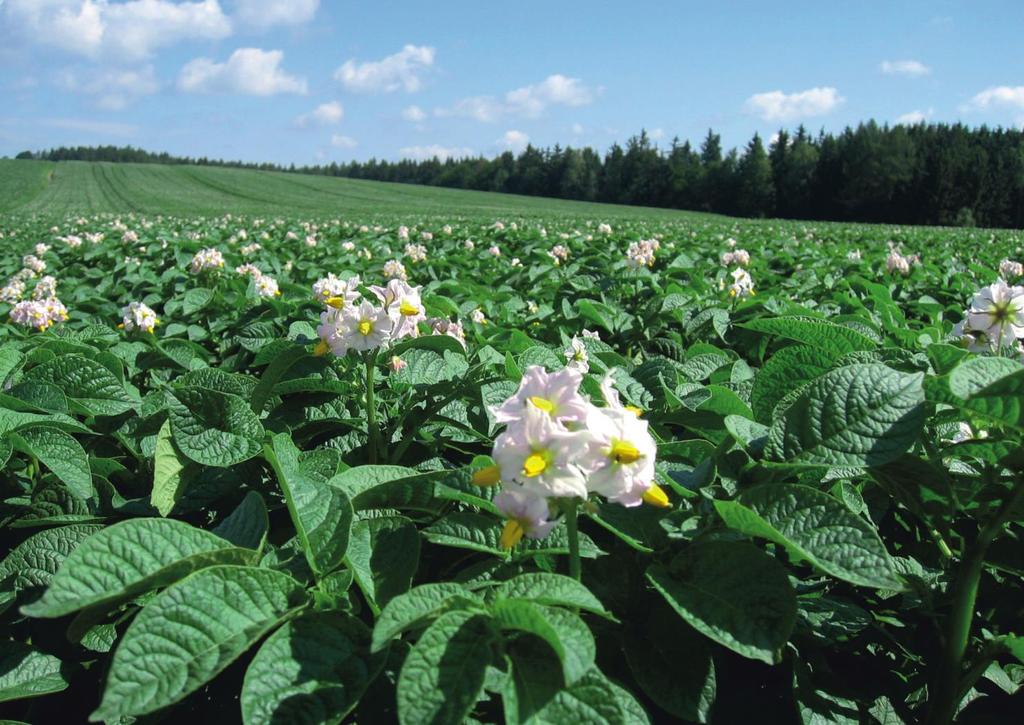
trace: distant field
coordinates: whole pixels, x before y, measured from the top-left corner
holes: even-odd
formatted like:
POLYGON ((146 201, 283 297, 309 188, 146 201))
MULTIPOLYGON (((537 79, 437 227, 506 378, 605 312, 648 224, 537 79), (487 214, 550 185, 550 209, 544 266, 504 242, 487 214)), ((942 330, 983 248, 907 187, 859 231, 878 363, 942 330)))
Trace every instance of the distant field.
POLYGON ((650 218, 681 219, 695 215, 685 212, 516 196, 512 195, 271 172, 209 167, 75 162, 48 162, 0 160, 0 212, 57 215, 73 213, 136 212, 171 214, 279 214, 308 215, 358 213, 364 216, 398 211, 423 214, 456 214, 479 213, 535 217, 576 216, 628 219, 650 218))

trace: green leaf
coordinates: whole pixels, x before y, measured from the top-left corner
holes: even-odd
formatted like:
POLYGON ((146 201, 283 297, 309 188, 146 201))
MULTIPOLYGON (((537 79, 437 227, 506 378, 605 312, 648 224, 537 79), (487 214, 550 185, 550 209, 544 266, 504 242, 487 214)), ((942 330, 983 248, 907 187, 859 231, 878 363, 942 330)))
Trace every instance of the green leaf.
POLYGON ((213 533, 238 547, 254 550, 261 550, 265 544, 269 529, 269 522, 267 509, 261 495, 254 491, 249 491, 235 510, 214 529, 213 533))
POLYGON ((53 384, 63 391, 73 411, 86 415, 119 415, 135 408, 137 404, 128 394, 121 381, 104 365, 82 355, 73 353, 62 355, 29 370, 26 379, 53 384))
POLYGON ((356 582, 373 610, 377 613, 394 597, 408 591, 419 564, 420 546, 419 534, 414 522, 402 515, 358 520, 353 524, 345 560, 353 573, 356 582))
POLYGON ((182 311, 184 315, 191 315, 207 306, 213 299, 214 293, 212 289, 199 287, 187 290, 183 297, 182 311))
POLYGON ((22 643, 10 641, 0 644, 0 702, 45 695, 65 690, 69 685, 61 660, 51 655, 40 652, 22 643))
POLYGON ((180 700, 213 678, 300 605, 307 598, 302 586, 288 575, 273 570, 238 566, 214 566, 195 573, 160 593, 142 609, 126 631, 112 659, 101 704, 89 719, 94 722, 150 713, 180 700))
POLYGON ((752 330, 776 335, 808 345, 832 353, 840 355, 856 351, 874 350, 878 345, 872 339, 854 329, 816 318, 797 316, 791 317, 762 318, 743 323, 741 327, 752 330))
POLYGON ((339 723, 356 705, 375 675, 378 664, 369 652, 369 632, 361 622, 349 616, 333 613, 306 613, 275 631, 259 649, 247 669, 241 693, 242 720, 247 725, 269 725, 273 722, 316 725, 339 723))
POLYGON ((832 366, 836 357, 835 353, 804 345, 794 345, 779 350, 767 360, 754 379, 751 395, 751 406, 758 421, 769 423, 772 419, 775 408, 788 394, 828 371, 832 366))
POLYGON ((444 614, 425 630, 404 661, 397 683, 398 720, 403 725, 460 725, 471 710, 482 690, 487 667, 494 658, 493 648, 497 638, 486 617, 463 611, 452 611, 444 614))
POLYGON ((642 725, 649 721, 642 707, 627 693, 610 681, 594 667, 575 683, 562 689, 529 720, 530 725, 559 725, 583 723, 598 725, 642 725))
POLYGON ((164 517, 168 516, 183 493, 187 479, 181 474, 188 462, 178 451, 173 442, 170 421, 164 421, 157 435, 154 457, 154 468, 153 485, 150 497, 150 503, 164 517))
POLYGON ((54 575, 47 590, 39 600, 22 608, 24 614, 34 617, 59 617, 84 608, 116 603, 151 589, 166 585, 198 569, 218 563, 249 563, 255 556, 255 552, 235 547, 214 534, 172 519, 138 518, 124 521, 102 529, 78 545, 68 556, 54 575))
POLYGON ((452 607, 467 603, 480 603, 479 597, 465 588, 462 584, 451 582, 440 582, 421 585, 395 597, 385 606, 376 620, 372 640, 372 651, 379 651, 392 639, 406 630, 417 626, 452 607))
POLYGON ((956 367, 949 375, 949 389, 952 394, 962 399, 967 399, 987 386, 1005 377, 1022 371, 1021 365, 1015 361, 1007 358, 995 357, 976 357, 972 356, 956 367))
POLYGON ((266 448, 265 455, 275 471, 293 522, 311 568, 318 578, 329 573, 342 563, 348 546, 353 515, 351 503, 341 489, 324 483, 303 471, 299 461, 299 452, 288 435, 282 432, 274 436, 271 445, 266 448))
POLYGON ((926 414, 922 384, 923 374, 898 372, 880 364, 855 364, 832 370, 809 384, 780 418, 772 424, 764 452, 768 459, 799 465, 849 467, 877 466, 896 459, 915 443, 924 425, 926 414))
POLYGON ((656 562, 647 569, 647 577, 654 587, 687 623, 709 638, 743 656, 771 664, 779 662, 796 620, 797 607, 796 598, 783 566, 753 545, 741 542, 718 541, 691 545, 674 560, 671 567, 656 562))
POLYGON ((39 587, 48 585, 61 564, 80 543, 101 530, 104 526, 97 524, 73 524, 44 530, 30 536, 13 549, 0 564, 0 582, 13 574, 13 584, 15 591, 33 587, 39 587))
POLYGON ((168 398, 169 417, 174 441, 180 451, 190 459, 200 464, 218 467, 228 467, 257 456, 260 451, 264 432, 261 423, 244 399, 236 395, 203 388, 186 386, 176 389, 168 398))
POLYGON ((257 415, 261 412, 272 395, 275 386, 286 372, 301 359, 310 355, 304 347, 294 345, 290 345, 285 349, 279 352, 268 365, 258 383, 253 390, 251 398, 251 408, 257 415))
POLYGON ((538 604, 571 607, 588 611, 604 616, 610 616, 599 600, 581 583, 567 576, 549 573, 538 572, 519 575, 500 584, 493 590, 495 598, 504 599, 527 600, 538 604))
POLYGON ((502 630, 518 630, 538 637, 547 643, 558 657, 562 664, 565 681, 571 683, 583 677, 593 665, 596 649, 593 637, 586 625, 578 616, 567 611, 540 606, 524 600, 499 599, 492 605, 491 614, 495 624, 502 630))
POLYGON ((883 589, 898 590, 903 588, 892 561, 875 528, 863 518, 854 514, 842 503, 828 494, 807 486, 792 484, 762 484, 744 492, 737 501, 715 501, 715 508, 729 527, 747 535, 761 537, 782 545, 797 560, 804 560, 834 577, 857 585, 883 589))
POLYGON ((15 448, 35 457, 49 468, 67 487, 69 492, 76 498, 83 500, 95 498, 97 494, 92 481, 92 475, 87 454, 77 440, 67 433, 53 427, 32 426, 10 434, 10 439, 15 448))
POLYGON ((1020 369, 1015 373, 1002 377, 972 394, 963 407, 988 419, 1024 431, 1024 369, 1020 369))

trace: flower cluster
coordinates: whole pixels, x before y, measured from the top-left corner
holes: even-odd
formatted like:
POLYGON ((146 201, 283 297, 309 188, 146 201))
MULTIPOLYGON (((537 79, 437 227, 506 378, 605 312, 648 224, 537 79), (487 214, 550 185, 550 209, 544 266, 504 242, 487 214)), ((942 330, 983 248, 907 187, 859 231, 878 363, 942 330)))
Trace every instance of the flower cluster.
POLYGON ((886 260, 886 269, 891 273, 895 272, 905 276, 909 275, 912 267, 920 263, 920 256, 916 254, 912 255, 906 255, 902 254, 898 247, 890 245, 889 253, 886 260))
POLYGON ((207 248, 201 250, 195 254, 191 261, 189 266, 190 270, 193 274, 198 274, 203 272, 219 270, 224 267, 224 259, 222 254, 219 250, 212 248, 207 248))
POLYGON ((564 245, 560 244, 553 247, 547 254, 553 259, 555 264, 558 265, 562 262, 567 261, 570 253, 568 248, 564 245))
POLYGON ((9 314, 11 320, 16 324, 26 327, 34 328, 40 331, 45 330, 55 323, 64 321, 68 319, 68 313, 66 308, 57 297, 51 297, 46 299, 21 301, 14 305, 9 314))
POLYGON ((41 278, 37 283, 33 291, 32 296, 33 300, 42 300, 56 297, 57 279, 48 275, 41 278))
POLYGON ((23 268, 30 270, 34 275, 38 275, 45 271, 47 266, 45 262, 32 254, 23 256, 22 260, 23 268))
POLYGON ((413 262, 418 262, 425 261, 427 257, 427 247, 421 244, 414 244, 410 243, 405 245, 404 252, 404 256, 408 257, 413 262))
POLYGON ((353 296, 340 295, 326 300, 328 307, 321 315, 321 322, 317 329, 321 341, 316 351, 321 355, 329 351, 337 357, 345 356, 349 350, 365 351, 377 349, 392 341, 419 334, 418 323, 426 319, 418 287, 414 288, 401 280, 393 279, 385 286, 374 286, 369 288, 380 303, 380 307, 367 300, 363 300, 357 304, 358 292, 353 296))
POLYGON ((249 262, 238 267, 235 270, 239 275, 251 277, 253 281, 257 295, 261 298, 269 298, 281 295, 281 293, 276 279, 265 274, 257 267, 249 262))
POLYGON ((507 426, 494 442, 493 455, 497 467, 474 478, 479 483, 503 482, 503 489, 495 498, 495 504, 509 519, 501 536, 502 547, 511 548, 523 537, 542 538, 553 528, 552 511, 562 500, 587 499, 591 492, 623 506, 637 506, 644 500, 664 507, 668 502, 663 491, 654 484, 656 446, 646 421, 642 420, 637 409, 622 405, 609 377, 601 384, 605 407, 594 405, 578 391, 584 375, 580 370, 568 367, 550 374, 540 366, 530 366, 526 372, 516 393, 494 411, 495 420, 507 426))
POLYGON ((153 310, 145 304, 136 300, 121 309, 122 319, 120 327, 127 332, 131 332, 137 330, 148 333, 152 333, 154 329, 160 322, 153 310))
POLYGON ((407 281, 408 277, 405 267, 400 261, 393 259, 386 262, 383 267, 383 274, 386 279, 397 279, 403 281, 407 281))
POLYGON ((1001 277, 1008 280, 1023 276, 1024 276, 1024 265, 1020 262, 1007 259, 1003 259, 1000 263, 999 268, 999 272, 1001 277))
POLYGON ((314 295, 319 302, 328 303, 332 300, 336 300, 331 306, 338 307, 343 306, 356 300, 360 295, 358 288, 362 282, 359 276, 353 276, 347 279, 339 279, 333 273, 329 273, 327 277, 319 279, 312 287, 314 295))
POLYGON ((751 276, 743 267, 738 267, 730 273, 733 279, 733 283, 729 285, 728 290, 729 296, 741 299, 755 294, 754 287, 754 282, 751 276))
POLYGON ((971 350, 977 352, 989 350, 997 352, 1005 348, 1016 348, 1018 340, 1024 339, 1024 286, 1010 286, 1003 278, 984 288, 975 294, 963 320, 954 327, 953 336, 958 338, 971 350))
POLYGON ((734 264, 743 267, 749 266, 750 260, 750 254, 746 250, 738 249, 738 250, 727 252, 722 255, 721 260, 723 266, 729 266, 734 264))
POLYGON ((660 248, 660 242, 656 239, 648 239, 631 243, 627 251, 627 260, 630 265, 636 267, 652 267, 655 261, 655 254, 660 248))
POLYGON ((610 225, 606 223, 599 223, 597 230, 599 234, 607 235, 612 233, 612 229, 610 225))

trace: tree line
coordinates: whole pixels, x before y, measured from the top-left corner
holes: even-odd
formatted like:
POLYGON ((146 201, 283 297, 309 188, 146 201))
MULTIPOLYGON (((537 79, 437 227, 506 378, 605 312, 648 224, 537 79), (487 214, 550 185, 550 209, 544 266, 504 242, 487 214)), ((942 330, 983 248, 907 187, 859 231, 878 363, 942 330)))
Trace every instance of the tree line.
POLYGON ((739 216, 916 224, 1009 227, 1024 227, 1024 133, 1014 129, 971 127, 959 124, 880 125, 872 120, 834 134, 821 132, 813 136, 802 126, 792 132, 781 130, 767 145, 757 133, 742 149, 723 150, 720 136, 711 130, 697 147, 677 139, 662 149, 643 131, 622 145, 615 143, 603 155, 591 148, 528 146, 518 154, 508 151, 493 158, 482 157, 392 161, 375 159, 299 167, 187 158, 117 147, 61 148, 18 157, 52 160, 122 161, 230 166, 592 201, 706 211, 739 216))

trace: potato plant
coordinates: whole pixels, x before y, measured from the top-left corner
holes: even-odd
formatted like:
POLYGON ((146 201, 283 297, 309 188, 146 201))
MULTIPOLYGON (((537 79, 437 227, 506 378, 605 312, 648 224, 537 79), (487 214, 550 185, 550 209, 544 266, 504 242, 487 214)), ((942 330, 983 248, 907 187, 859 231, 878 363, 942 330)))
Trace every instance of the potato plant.
POLYGON ((1005 721, 1024 710, 1024 566, 1020 540, 1024 518, 1024 295, 1020 233, 690 218, 681 220, 404 216, 396 212, 363 219, 133 216, 4 218, 0 266, 0 537, 0 714, 24 722, 240 721, 246 723, 641 723, 654 722, 931 723, 1005 721))

